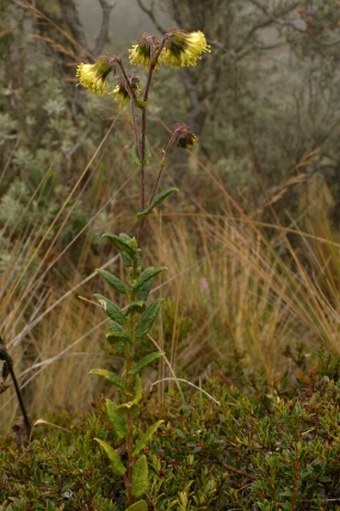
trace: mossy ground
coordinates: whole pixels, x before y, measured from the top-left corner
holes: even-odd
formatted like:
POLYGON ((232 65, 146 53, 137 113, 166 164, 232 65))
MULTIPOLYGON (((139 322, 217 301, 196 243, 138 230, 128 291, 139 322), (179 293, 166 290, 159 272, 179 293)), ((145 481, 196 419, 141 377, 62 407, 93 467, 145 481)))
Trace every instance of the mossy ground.
MULTIPOLYGON (((242 374, 232 380, 223 373, 204 383, 204 388, 221 402, 220 406, 199 392, 189 387, 185 391, 185 404, 175 389, 168 394, 160 407, 151 395, 146 403, 144 418, 147 423, 160 418, 166 421, 147 452, 151 463, 151 483, 148 498, 150 510, 166 511, 207 510, 316 511, 340 509, 340 496, 339 387, 337 381, 337 370, 333 362, 332 368, 302 373, 293 385, 281 383, 273 386, 263 383, 260 378, 242 374)), ((44 425, 35 426, 33 441, 22 452, 16 448, 14 437, 0 439, 0 511, 60 510, 119 511, 124 509, 124 490, 120 480, 113 476, 108 462, 93 438, 97 437, 115 442, 100 399, 94 413, 82 418, 59 417, 53 420, 66 427, 68 432, 44 425)))

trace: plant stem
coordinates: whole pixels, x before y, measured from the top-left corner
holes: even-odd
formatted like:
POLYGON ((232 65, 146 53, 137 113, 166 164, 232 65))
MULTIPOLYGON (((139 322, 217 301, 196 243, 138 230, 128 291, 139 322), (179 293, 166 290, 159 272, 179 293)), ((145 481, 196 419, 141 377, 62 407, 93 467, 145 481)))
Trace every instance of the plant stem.
POLYGON ((140 167, 141 185, 141 207, 143 211, 145 208, 145 161, 146 129, 147 109, 146 107, 149 95, 153 74, 155 69, 161 52, 164 46, 166 38, 164 38, 152 59, 150 65, 148 73, 147 80, 144 92, 143 99, 144 106, 142 110, 141 123, 141 130, 140 151, 141 163, 140 167))
MULTIPOLYGON (((128 459, 127 472, 125 483, 127 495, 128 505, 133 504, 135 499, 132 492, 132 478, 134 463, 134 459, 132 454, 133 450, 133 421, 131 409, 128 409, 126 418, 127 420, 126 443, 126 447, 128 459)), ((132 353, 132 347, 127 343, 125 353, 125 367, 127 378, 126 401, 130 401, 132 399, 133 395, 134 378, 128 374, 131 369, 133 360, 132 353)), ((129 331, 132 333, 134 326, 134 321, 133 316, 130 319, 129 331)))
MULTIPOLYGON (((136 378, 129 374, 133 364, 134 348, 136 340, 135 337, 135 328, 136 320, 135 313, 131 312, 128 318, 127 330, 131 340, 131 344, 127 343, 125 349, 125 361, 126 383, 126 392, 125 401, 130 401, 134 398, 135 384, 136 378)), ((128 506, 132 505, 135 501, 132 489, 132 479, 135 460, 133 454, 133 417, 131 408, 128 408, 127 413, 126 447, 128 460, 127 469, 127 475, 125 483, 126 487, 128 506)), ((137 262, 135 258, 133 260, 133 265, 131 275, 131 279, 135 279, 138 272, 137 262)), ((132 303, 135 298, 133 291, 130 296, 130 303, 132 303)))

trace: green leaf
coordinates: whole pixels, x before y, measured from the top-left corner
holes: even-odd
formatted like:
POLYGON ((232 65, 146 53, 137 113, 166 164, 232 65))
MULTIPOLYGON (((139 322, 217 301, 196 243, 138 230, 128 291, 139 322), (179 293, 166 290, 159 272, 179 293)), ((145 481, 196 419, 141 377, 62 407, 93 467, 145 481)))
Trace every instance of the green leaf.
POLYGON ((146 300, 151 288, 153 280, 158 274, 167 269, 167 267, 152 267, 152 266, 145 269, 141 274, 138 279, 133 288, 136 293, 137 299, 142 300, 146 300))
POLYGON ((143 337, 148 333, 152 326, 156 318, 159 311, 162 299, 156 299, 149 305, 142 315, 136 326, 135 333, 137 339, 141 339, 143 337))
POLYGON ((125 511, 148 511, 148 507, 146 502, 143 500, 139 500, 141 501, 136 502, 127 508, 125 511))
POLYGON ((155 267, 151 266, 151 267, 146 268, 140 275, 137 281, 134 286, 134 290, 136 290, 140 287, 147 281, 150 279, 152 279, 161 272, 168 269, 165 266, 161 267, 155 267))
POLYGON ((126 471, 126 469, 121 460, 120 457, 114 449, 106 442, 100 439, 96 438, 95 437, 95 441, 98 442, 102 449, 104 450, 108 457, 111 462, 112 468, 114 473, 120 476, 124 475, 126 471))
POLYGON ((125 294, 127 290, 127 289, 124 283, 115 275, 106 270, 102 269, 98 269, 96 270, 110 285, 110 286, 114 288, 115 290, 121 294, 125 294))
POLYGON ((139 167, 141 163, 140 158, 137 151, 135 146, 134 145, 131 149, 130 154, 132 161, 136 167, 139 167))
POLYGON ((133 258, 130 257, 126 252, 122 252, 121 255, 123 262, 123 263, 125 267, 130 268, 133 266, 133 258))
POLYGON ((118 413, 117 406, 112 400, 106 398, 106 408, 108 417, 113 427, 118 440, 123 440, 126 436, 126 425, 127 421, 125 416, 118 413))
POLYGON ((151 280, 147 280, 143 286, 139 287, 135 294, 135 296, 137 299, 138 300, 146 301, 147 297, 148 297, 152 287, 153 281, 151 280))
POLYGON ((125 389, 125 382, 117 375, 109 370, 103 369, 97 368, 99 369, 94 369, 90 370, 89 374, 92 375, 102 376, 103 377, 112 384, 121 389, 125 389))
POLYGON ((137 439, 135 448, 133 452, 134 457, 135 455, 136 457, 147 444, 158 429, 161 424, 164 423, 164 420, 158 420, 157 422, 152 425, 137 439))
POLYGON ((140 301, 133 302, 129 304, 126 310, 125 314, 126 318, 130 314, 135 312, 139 312, 140 313, 144 310, 145 306, 145 302, 142 300, 138 300, 140 301))
POLYGON ((134 375, 135 375, 141 372, 141 370, 153 362, 161 357, 166 353, 158 351, 157 352, 153 352, 148 354, 145 356, 137 363, 135 365, 129 372, 129 374, 134 375))
POLYGON ((148 466, 146 456, 142 455, 136 462, 133 469, 132 478, 132 491, 133 495, 137 498, 145 494, 148 488, 148 466))
POLYGON ((138 250, 137 242, 135 238, 131 238, 123 232, 119 235, 112 234, 106 233, 101 236, 108 239, 115 247, 119 252, 126 252, 130 257, 134 257, 138 250))
POLYGON ((128 343, 131 344, 132 342, 131 338, 121 325, 117 323, 113 320, 110 325, 111 327, 110 331, 106 334, 106 338, 111 342, 123 341, 128 343))
POLYGON ((123 414, 126 414, 126 410, 131 410, 136 407, 135 414, 136 416, 138 413, 138 405, 142 399, 143 397, 143 389, 141 379, 138 375, 135 378, 134 394, 134 398, 130 401, 129 402, 123 403, 117 406, 117 411, 119 412, 123 412, 123 414))
POLYGON ((112 348, 111 348, 113 356, 114 355, 119 354, 119 355, 123 355, 125 350, 126 342, 128 341, 123 341, 116 338, 114 339, 107 338, 109 339, 107 339, 112 348))
POLYGON ((141 212, 137 212, 136 216, 138 220, 141 220, 145 218, 152 212, 154 208, 161 204, 170 194, 174 192, 179 191, 176 187, 172 187, 165 190, 155 197, 155 198, 149 206, 142 211, 141 212))
POLYGON ((94 294, 95 297, 101 305, 105 311, 108 316, 114 321, 121 325, 123 325, 125 321, 125 316, 117 305, 107 298, 100 294, 94 294))

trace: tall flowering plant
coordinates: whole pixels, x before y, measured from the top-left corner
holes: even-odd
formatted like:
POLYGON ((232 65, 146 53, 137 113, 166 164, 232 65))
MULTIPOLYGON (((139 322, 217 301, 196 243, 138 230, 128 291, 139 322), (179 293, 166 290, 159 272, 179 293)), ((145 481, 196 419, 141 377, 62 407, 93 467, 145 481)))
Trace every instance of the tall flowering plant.
MULTIPOLYGON (((150 266, 145 268, 138 239, 125 233, 117 234, 105 233, 104 237, 108 239, 119 253, 126 271, 126 280, 122 281, 116 274, 99 268, 99 273, 115 293, 125 297, 126 305, 122 308, 108 298, 99 294, 95 295, 110 320, 110 327, 106 336, 113 353, 121 356, 124 361, 120 374, 104 369, 92 369, 91 374, 102 376, 118 389, 118 401, 106 399, 106 410, 117 440, 125 449, 116 449, 102 439, 95 439, 108 456, 114 473, 123 478, 126 491, 126 511, 146 511, 148 507, 145 497, 148 490, 148 460, 144 452, 146 446, 163 422, 159 420, 143 431, 139 419, 143 394, 141 376, 142 370, 164 355, 161 351, 151 351, 141 357, 139 347, 147 340, 147 336, 157 317, 161 304, 161 299, 150 300, 149 297, 155 278, 167 268, 150 266)), ((146 126, 149 96, 155 71, 163 65, 178 68, 196 66, 203 54, 211 50, 202 31, 188 32, 178 29, 171 29, 161 39, 153 34, 144 34, 139 42, 128 51, 130 64, 145 68, 148 76, 143 90, 137 75, 128 73, 122 59, 113 54, 101 56, 94 64, 79 63, 76 74, 80 84, 94 94, 111 94, 118 107, 130 107, 135 148, 138 161, 140 181, 140 210, 135 214, 141 228, 149 214, 177 189, 169 188, 159 192, 160 179, 169 153, 175 146, 189 148, 194 144, 196 137, 183 122, 175 126, 163 151, 160 167, 148 195, 145 184, 146 158, 146 126), (114 87, 109 86, 111 77, 116 82, 114 87)))

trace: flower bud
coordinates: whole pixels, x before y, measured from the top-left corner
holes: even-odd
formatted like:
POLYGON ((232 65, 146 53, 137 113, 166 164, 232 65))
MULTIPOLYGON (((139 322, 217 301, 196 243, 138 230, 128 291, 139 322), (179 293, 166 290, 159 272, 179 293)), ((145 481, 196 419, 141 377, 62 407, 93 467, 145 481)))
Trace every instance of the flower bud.
POLYGON ((176 145, 179 147, 186 149, 191 148, 195 142, 197 138, 196 135, 189 130, 186 124, 182 123, 177 125, 176 126, 171 138, 172 142, 172 145, 176 145))

